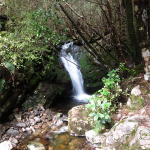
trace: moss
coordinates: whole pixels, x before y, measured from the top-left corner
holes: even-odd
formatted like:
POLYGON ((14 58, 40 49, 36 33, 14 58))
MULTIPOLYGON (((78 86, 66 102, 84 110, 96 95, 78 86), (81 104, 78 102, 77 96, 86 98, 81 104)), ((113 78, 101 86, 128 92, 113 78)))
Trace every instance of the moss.
POLYGON ((135 133, 136 131, 134 128, 131 133, 132 137, 135 133))
POLYGON ((115 127, 114 125, 114 132, 116 128, 119 124, 126 122, 123 120, 119 122, 118 123, 115 127))
POLYGON ((137 100, 140 105, 140 107, 143 107, 144 103, 144 100, 139 96, 137 99, 137 100))
POLYGON ((146 82, 142 82, 140 83, 141 85, 142 86, 146 87, 147 86, 146 82))

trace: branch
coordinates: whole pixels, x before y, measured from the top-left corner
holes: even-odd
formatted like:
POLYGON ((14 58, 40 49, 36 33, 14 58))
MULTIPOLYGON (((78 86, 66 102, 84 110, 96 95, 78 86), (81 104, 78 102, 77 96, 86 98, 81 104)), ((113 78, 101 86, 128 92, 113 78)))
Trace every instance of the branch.
POLYGON ((69 5, 66 1, 65 3, 75 14, 79 17, 83 19, 83 16, 81 16, 69 5))

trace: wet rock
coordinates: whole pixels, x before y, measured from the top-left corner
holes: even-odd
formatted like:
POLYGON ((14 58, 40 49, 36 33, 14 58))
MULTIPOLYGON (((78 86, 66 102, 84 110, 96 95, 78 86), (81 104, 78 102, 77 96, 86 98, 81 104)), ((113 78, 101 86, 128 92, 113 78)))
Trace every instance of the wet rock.
POLYGON ((48 121, 45 119, 46 118, 42 116, 41 118, 42 122, 46 123, 48 121))
POLYGON ((31 125, 35 125, 35 120, 33 119, 29 119, 29 121, 31 125))
POLYGON ((44 124, 42 125, 42 129, 46 128, 47 126, 48 125, 44 124))
POLYGON ((24 113, 29 116, 32 114, 29 112, 24 113))
POLYGON ((22 122, 22 118, 20 117, 23 115, 19 114, 15 114, 15 119, 16 117, 17 122, 22 122))
POLYGON ((46 109, 45 112, 47 115, 50 115, 51 113, 50 109, 46 109))
POLYGON ((32 131, 33 132, 35 132, 35 130, 31 125, 30 128, 32 131))
POLYGON ((47 116, 48 121, 52 120, 52 116, 48 115, 50 116, 47 116))
POLYGON ((17 139, 13 137, 14 138, 10 137, 9 140, 11 143, 17 144, 18 142, 18 140, 17 139))
POLYGON ((37 123, 41 122, 41 119, 38 117, 34 117, 35 122, 37 123))
POLYGON ((1 143, 0 144, 0 150, 11 150, 13 148, 11 142, 9 141, 5 141, 1 143))
POLYGON ((46 149, 43 144, 37 141, 30 141, 28 145, 27 146, 29 150, 46 150, 46 149))
POLYGON ((39 111, 36 109, 34 109, 34 115, 36 116, 40 115, 39 111))
POLYGON ((33 107, 29 107, 31 108, 28 108, 28 112, 32 111, 33 109, 33 107))
POLYGON ((116 119, 118 121, 122 118, 122 114, 118 113, 120 114, 117 114, 116 119))
POLYGON ((24 123, 19 123, 17 124, 16 125, 16 126, 21 127, 26 127, 26 124, 24 123))
POLYGON ((47 117, 47 113, 43 113, 43 116, 46 117, 47 117))
POLYGON ((25 132, 27 130, 24 128, 22 128, 22 131, 25 132))
POLYGON ((87 105, 82 105, 74 107, 70 110, 69 109, 68 116, 68 128, 69 132, 71 135, 80 136, 85 136, 85 132, 90 130, 94 128, 94 121, 92 117, 89 117, 90 109, 87 109, 85 106, 87 105))
POLYGON ((40 104, 39 104, 37 108, 37 109, 41 111, 45 111, 44 107, 40 104))
MULTIPOLYGON (((65 126, 61 127, 58 131, 53 131, 53 133, 58 134, 59 134, 63 133, 68 132, 68 126, 65 126)), ((56 130, 56 128, 54 129, 56 130)))
POLYGON ((27 127, 26 130, 28 134, 31 134, 32 133, 32 129, 29 127, 27 127))
POLYGON ((7 131, 7 135, 18 134, 19 134, 19 131, 17 130, 15 130, 11 128, 7 131))
POLYGON ((60 118, 62 115, 62 113, 57 113, 56 116, 58 118, 60 118))
POLYGON ((58 119, 56 123, 56 126, 61 126, 63 123, 64 122, 60 119, 58 119))

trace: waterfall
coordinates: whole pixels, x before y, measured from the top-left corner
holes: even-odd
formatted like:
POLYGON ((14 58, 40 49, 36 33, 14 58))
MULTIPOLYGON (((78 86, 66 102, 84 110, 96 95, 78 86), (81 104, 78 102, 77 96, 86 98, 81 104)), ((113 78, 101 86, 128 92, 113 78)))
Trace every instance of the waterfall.
POLYGON ((78 66, 77 67, 78 64, 76 60, 75 60, 71 54, 66 52, 69 47, 73 47, 73 42, 66 44, 63 45, 60 53, 61 55, 61 59, 64 65, 64 66, 69 74, 69 76, 70 76, 73 88, 72 91, 73 89, 73 94, 74 94, 73 96, 78 100, 85 100, 91 97, 85 93, 84 86, 83 78, 80 70, 78 66), (76 63, 77 65, 75 65, 76 63))

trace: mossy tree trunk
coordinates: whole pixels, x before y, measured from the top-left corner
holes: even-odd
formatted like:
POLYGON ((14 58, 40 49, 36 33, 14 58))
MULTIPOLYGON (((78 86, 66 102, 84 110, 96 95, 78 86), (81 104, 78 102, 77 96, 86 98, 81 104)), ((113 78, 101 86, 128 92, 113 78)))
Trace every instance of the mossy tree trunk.
MULTIPOLYGON (((149 15, 150 11, 149 0, 135 0, 134 3, 134 14, 136 21, 136 25, 138 28, 140 42, 146 41, 148 37, 150 34, 149 28, 150 24, 150 13, 149 15)), ((136 31, 137 33, 137 30, 136 31)))
POLYGON ((37 75, 33 73, 30 78, 31 79, 26 80, 25 78, 21 78, 23 79, 19 81, 17 85, 15 83, 13 87, 12 85, 14 84, 11 82, 8 84, 6 84, 4 88, 0 94, 0 122, 4 121, 13 110, 14 109, 18 107, 21 107, 22 105, 25 101, 28 95, 31 94, 38 85, 40 81, 40 79, 37 75))

